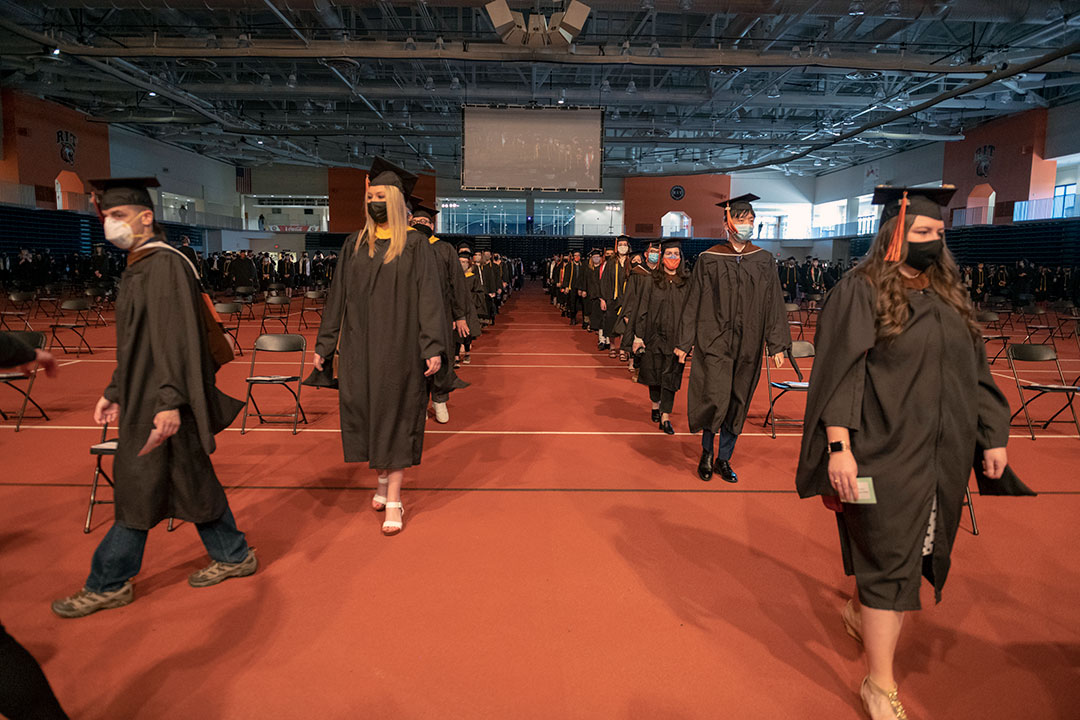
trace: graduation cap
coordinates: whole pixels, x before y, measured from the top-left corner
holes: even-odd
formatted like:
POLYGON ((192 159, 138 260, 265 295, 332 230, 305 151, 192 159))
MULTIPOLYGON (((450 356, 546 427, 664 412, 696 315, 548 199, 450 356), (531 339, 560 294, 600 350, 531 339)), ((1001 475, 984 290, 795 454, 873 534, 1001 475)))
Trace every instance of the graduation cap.
POLYGON ((148 189, 160 187, 159 181, 153 177, 143 177, 139 178, 113 178, 93 180, 88 181, 94 191, 94 200, 101 212, 123 205, 135 205, 153 209, 153 203, 148 189))
POLYGON ((725 223, 729 238, 734 238, 740 236, 733 220, 733 214, 748 213, 755 213, 751 204, 761 198, 751 193, 738 196, 715 204, 724 210, 725 216, 725 223))
POLYGON ((338 389, 338 380, 334 376, 332 358, 325 358, 324 363, 323 370, 313 369, 306 379, 302 381, 302 385, 320 388, 338 389))
POLYGON ((377 156, 374 160, 368 174, 369 186, 393 186, 399 189, 406 198, 410 198, 412 191, 417 183, 419 178, 415 175, 391 163, 385 159, 377 156))
POLYGON ((680 238, 671 238, 665 239, 660 243, 661 253, 669 249, 679 249, 681 254, 682 248, 682 243, 680 238))
POLYGON ((937 220, 942 220, 941 208, 949 203, 956 191, 955 186, 945 185, 937 188, 912 188, 885 186, 877 186, 871 204, 883 206, 879 226, 896 216, 898 221, 885 255, 885 262, 896 262, 900 261, 902 242, 905 233, 906 219, 908 213, 937 220))
POLYGON ((467 252, 471 255, 474 254, 468 242, 461 242, 457 247, 459 254, 467 252))
POLYGON ((412 211, 413 217, 423 217, 427 218, 433 222, 440 211, 436 209, 417 203, 412 211))

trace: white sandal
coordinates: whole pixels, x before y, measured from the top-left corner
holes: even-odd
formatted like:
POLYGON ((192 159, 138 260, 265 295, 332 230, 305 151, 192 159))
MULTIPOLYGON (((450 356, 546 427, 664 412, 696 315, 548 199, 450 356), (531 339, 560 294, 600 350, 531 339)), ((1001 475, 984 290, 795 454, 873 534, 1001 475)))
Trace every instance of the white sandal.
POLYGON ((388 477, 384 476, 377 479, 378 489, 372 500, 372 506, 375 511, 382 511, 386 509, 387 499, 386 495, 388 484, 388 477))
POLYGON ((382 528, 383 534, 389 536, 397 534, 403 530, 403 518, 404 512, 402 502, 387 502, 385 507, 388 509, 399 509, 401 512, 401 520, 394 521, 388 520, 384 521, 382 528))

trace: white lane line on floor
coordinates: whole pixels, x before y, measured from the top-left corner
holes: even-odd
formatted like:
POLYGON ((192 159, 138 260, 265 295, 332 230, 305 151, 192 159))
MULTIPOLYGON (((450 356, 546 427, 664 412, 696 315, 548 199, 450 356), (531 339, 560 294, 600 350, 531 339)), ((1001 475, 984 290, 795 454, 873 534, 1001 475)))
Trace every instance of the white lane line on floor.
MULTIPOLYGON (((76 364, 82 362, 91 362, 79 359, 75 359, 77 360, 72 360, 59 363, 56 367, 65 367, 76 364)), ((98 361, 101 362, 109 362, 107 361, 98 361)))
MULTIPOLYGON (((425 434, 438 435, 495 435, 518 436, 659 436, 664 434, 657 430, 641 431, 572 431, 490 430, 449 430, 425 429, 425 434)), ((35 425, 22 424, 22 429, 53 430, 101 431, 101 427, 92 425, 85 426, 35 425)), ((291 427, 273 428, 256 428, 247 428, 246 433, 292 433, 291 427)), ((1074 434, 1069 435, 1037 434, 1036 439, 1059 440, 1080 439, 1080 435, 1074 434)), ((300 427, 297 433, 340 433, 340 428, 308 428, 300 427)), ((769 432, 744 432, 739 437, 772 437, 769 432)), ((1026 432, 1010 433, 1010 439, 1030 439, 1030 435, 1026 432)), ((676 432, 674 436, 700 437, 700 433, 676 432)), ((778 433, 776 437, 801 437, 801 433, 778 433)), ((226 428, 224 432, 239 433, 241 429, 236 427, 226 428)), ((0 425, 0 429, 14 429, 14 425, 0 425)))

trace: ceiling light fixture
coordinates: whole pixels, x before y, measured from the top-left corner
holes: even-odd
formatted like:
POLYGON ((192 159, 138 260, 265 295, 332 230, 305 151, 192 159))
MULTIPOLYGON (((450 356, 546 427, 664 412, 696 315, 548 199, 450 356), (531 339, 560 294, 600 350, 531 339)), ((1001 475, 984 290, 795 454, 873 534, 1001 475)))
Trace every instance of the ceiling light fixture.
POLYGON ((460 80, 457 76, 452 76, 450 83, 450 90, 457 91, 461 89, 461 85, 460 80))
POLYGON ((406 40, 404 44, 404 49, 407 51, 415 51, 417 48, 415 41, 413 37, 409 36, 406 40))
POLYGON ((781 92, 778 86, 774 86, 770 88, 766 96, 771 99, 776 99, 781 97, 781 92))
POLYGON ((883 12, 884 17, 898 17, 901 13, 901 5, 900 0, 888 0, 885 5, 883 12))
POLYGON ((425 90, 429 91, 433 91, 435 88, 435 84, 432 76, 428 76, 425 80, 423 86, 425 90))
POLYGON ((660 48, 657 41, 654 40, 651 44, 648 55, 651 57, 660 57, 661 53, 660 48))
POLYGON ((831 51, 828 45, 823 46, 820 52, 820 57, 823 59, 827 59, 831 58, 831 51))
POLYGON ((634 80, 630 80, 627 85, 625 92, 628 94, 635 94, 637 91, 636 84, 634 80))
POLYGON ((238 37, 237 42, 237 46, 241 48, 248 48, 252 46, 252 41, 250 35, 246 33, 241 33, 238 37))
POLYGON ((852 0, 849 6, 848 15, 854 17, 859 17, 865 15, 865 3, 861 0, 852 0))
POLYGON ((600 91, 602 93, 607 93, 611 91, 610 81, 606 79, 601 82, 600 91))
POLYGON ((562 89, 556 104, 560 105, 565 105, 566 101, 566 90, 562 89))
POLYGON ((267 89, 271 89, 273 84, 271 79, 270 74, 264 73, 261 78, 261 83, 262 88, 267 89))
POLYGON ((154 91, 149 91, 148 94, 148 96, 152 98, 157 97, 157 93, 154 91))
POLYGON ((446 49, 445 44, 444 38, 442 36, 438 36, 435 41, 434 45, 434 49, 438 51, 442 51, 446 49))
POLYGON ((627 56, 631 55, 631 46, 629 40, 624 40, 621 47, 620 54, 623 56, 627 56))
POLYGON ((294 89, 298 86, 297 75, 295 71, 290 73, 287 79, 286 86, 291 89, 294 89))
POLYGON ((797 45, 793 46, 790 52, 790 57, 794 59, 800 59, 802 54, 801 52, 801 48, 797 45))
POLYGON ((743 96, 748 97, 752 97, 754 93, 750 85, 751 84, 745 84, 742 91, 743 96))
POLYGON ((314 107, 310 100, 306 100, 301 108, 301 112, 305 115, 311 115, 314 111, 314 107))

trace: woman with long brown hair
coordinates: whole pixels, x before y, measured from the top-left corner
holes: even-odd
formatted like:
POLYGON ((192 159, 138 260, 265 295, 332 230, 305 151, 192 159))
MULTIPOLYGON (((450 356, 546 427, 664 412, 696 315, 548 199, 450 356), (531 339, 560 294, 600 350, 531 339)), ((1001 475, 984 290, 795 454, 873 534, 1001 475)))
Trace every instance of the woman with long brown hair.
POLYGON ((320 372, 338 351, 341 428, 345 462, 367 462, 377 475, 378 490, 371 504, 375 510, 387 510, 382 533, 393 535, 403 530, 402 484, 405 470, 421 462, 428 389, 425 377, 434 375, 446 360, 443 298, 433 252, 426 237, 408 227, 408 212, 405 202, 416 182, 416 177, 378 157, 369 172, 370 184, 366 191, 366 228, 346 239, 329 293, 316 344, 314 365, 320 372))
POLYGON ((874 204, 884 204, 879 231, 867 257, 831 290, 818 321, 816 358, 810 384, 797 483, 802 498, 820 494, 837 516, 845 571, 856 578, 857 595, 841 612, 848 633, 864 645, 869 671, 860 688, 861 701, 871 718, 906 718, 894 678, 893 660, 905 612, 919 610, 920 576, 927 577, 940 601, 974 457, 987 478, 1000 478, 1005 468, 1010 411, 989 371, 984 346, 955 262, 945 245, 941 207, 947 205, 954 188, 912 189, 882 187, 875 193, 874 204))

